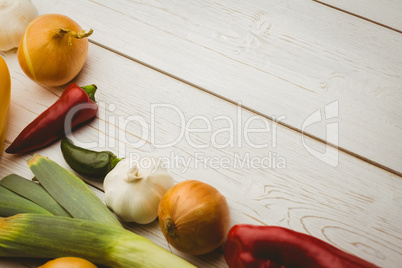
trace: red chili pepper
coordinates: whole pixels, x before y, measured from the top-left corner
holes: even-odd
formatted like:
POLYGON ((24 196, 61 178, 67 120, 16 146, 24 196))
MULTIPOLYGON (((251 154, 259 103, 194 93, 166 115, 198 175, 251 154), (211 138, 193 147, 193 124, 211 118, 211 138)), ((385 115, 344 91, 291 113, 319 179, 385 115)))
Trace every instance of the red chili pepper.
POLYGON ((21 132, 11 145, 7 148, 6 152, 11 154, 20 153, 27 153, 46 146, 54 142, 63 136, 69 131, 91 119, 97 114, 98 108, 94 96, 97 88, 94 84, 80 88, 77 84, 73 83, 68 85, 60 97, 55 103, 42 113, 33 121, 27 126, 21 132))
POLYGON ((288 229, 280 227, 247 225, 234 225, 229 232, 225 247, 224 257, 230 268, 320 268, 364 268, 377 268, 379 267, 355 256, 345 252, 317 238, 288 229))

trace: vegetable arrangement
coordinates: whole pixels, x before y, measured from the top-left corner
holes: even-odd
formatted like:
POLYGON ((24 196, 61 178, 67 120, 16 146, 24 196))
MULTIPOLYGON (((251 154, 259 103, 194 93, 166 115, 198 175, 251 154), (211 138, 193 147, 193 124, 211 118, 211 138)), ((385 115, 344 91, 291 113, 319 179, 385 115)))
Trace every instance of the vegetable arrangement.
MULTIPOLYGON (((373 268, 377 266, 342 251, 316 238, 284 228, 271 226, 236 225, 230 230, 230 217, 228 205, 224 196, 212 186, 199 181, 189 180, 175 184, 172 176, 160 166, 143 167, 133 165, 126 159, 121 159, 109 151, 98 152, 76 146, 64 135, 96 117, 98 109, 94 96, 97 88, 94 84, 80 88, 75 82, 65 88, 59 99, 26 127, 6 150, 7 153, 20 154, 40 149, 62 138, 60 146, 65 161, 76 173, 98 180, 103 180, 106 207, 102 202, 78 176, 37 153, 26 162, 38 182, 31 181, 12 173, 0 180, 0 216, 5 217, 0 219, 0 257, 23 257, 56 258, 40 267, 46 268, 71 267, 91 268, 96 267, 93 263, 113 267, 195 267, 189 263, 145 238, 124 229, 117 217, 124 221, 146 224, 152 222, 158 217, 160 228, 168 243, 181 252, 193 255, 206 254, 216 249, 226 241, 224 247, 225 259, 230 268, 279 267, 283 268, 326 267, 360 267, 373 268)), ((82 69, 88 52, 88 38, 93 31, 85 32, 73 19, 57 14, 46 14, 35 19, 26 27, 29 21, 38 15, 29 0, 9 1, 0 0, 1 13, 7 11, 9 16, 19 11, 26 19, 18 25, 10 19, 16 30, 11 33, 1 27, 0 50, 14 48, 19 39, 18 59, 20 66, 27 76, 42 85, 59 86, 71 81, 82 69)), ((4 142, 10 98, 11 81, 6 62, 0 57, 0 152, 4 142)), ((1 21, 10 17, 0 16, 0 27, 4 25, 1 21)))
POLYGON ((13 189, 20 189, 17 194, 0 186, 1 195, 0 216, 11 216, 7 218, 0 218, 0 257, 32 257, 43 258, 76 257, 82 258, 92 262, 112 267, 195 267, 182 259, 144 238, 124 229, 116 218, 93 193, 83 181, 70 172, 49 159, 36 154, 27 161, 30 168, 40 183, 40 187, 69 213, 70 217, 53 215, 50 211, 28 199, 28 183, 35 183, 30 181, 21 184, 20 179, 12 180, 18 177, 7 177, 5 185, 13 189), (7 206, 2 205, 6 200, 7 206))

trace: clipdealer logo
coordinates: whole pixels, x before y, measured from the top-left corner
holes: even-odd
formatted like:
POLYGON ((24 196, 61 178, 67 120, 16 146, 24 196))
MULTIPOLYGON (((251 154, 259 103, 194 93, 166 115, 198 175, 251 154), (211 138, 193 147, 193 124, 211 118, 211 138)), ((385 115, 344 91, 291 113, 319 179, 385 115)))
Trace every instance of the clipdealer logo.
MULTIPOLYGON (((181 159, 179 155, 161 158, 165 163, 168 159, 172 163, 187 168, 192 166, 196 167, 203 166, 226 168, 261 168, 282 169, 286 168, 286 159, 274 152, 277 145, 277 124, 282 120, 286 119, 286 116, 280 116, 271 121, 256 115, 243 118, 241 105, 239 102, 235 116, 220 115, 210 118, 205 115, 194 115, 187 119, 184 113, 176 106, 164 103, 150 104, 149 120, 145 116, 135 115, 117 115, 115 111, 117 107, 113 104, 99 103, 100 111, 100 117, 105 119, 99 121, 99 133, 98 140, 88 140, 81 142, 72 135, 71 139, 78 146, 90 149, 98 147, 116 148, 119 155, 129 155, 132 148, 141 148, 145 145, 143 153, 149 150, 162 149, 174 149, 179 142, 186 142, 194 151, 190 159, 181 159), (180 132, 169 135, 157 135, 157 130, 162 128, 156 123, 161 122, 159 116, 168 114, 180 132), (233 149, 233 154, 229 157, 221 156, 220 158, 204 155, 202 150, 207 148, 226 149, 233 149), (140 135, 135 135, 136 140, 129 140, 129 125, 133 126, 133 124, 137 126, 140 135), (235 150, 245 146, 255 149, 256 155, 249 153, 243 154, 235 150), (202 139, 196 139, 201 133, 205 137, 202 139), (258 123, 259 128, 252 127, 253 123, 258 123), (254 140, 250 137, 261 137, 254 140)), ((301 139, 303 147, 314 157, 331 166, 336 167, 339 161, 338 142, 339 144, 338 121, 334 122, 339 115, 339 101, 334 101, 315 111, 303 122, 301 139), (308 145, 305 138, 306 129, 311 126, 326 121, 325 150, 322 152, 308 145)), ((65 121, 65 130, 69 129, 76 113, 81 110, 90 108, 84 104, 77 106, 70 110, 65 121)))
POLYGON ((339 117, 339 100, 333 102, 326 105, 323 112, 319 109, 314 112, 303 122, 302 129, 302 143, 305 149, 313 156, 323 162, 333 167, 338 166, 339 162, 339 152, 338 148, 339 144, 339 122, 331 122, 326 124, 326 135, 325 140, 326 142, 324 152, 321 152, 313 148, 306 144, 305 137, 304 133, 306 128, 312 125, 323 121, 324 120, 330 120, 339 117))

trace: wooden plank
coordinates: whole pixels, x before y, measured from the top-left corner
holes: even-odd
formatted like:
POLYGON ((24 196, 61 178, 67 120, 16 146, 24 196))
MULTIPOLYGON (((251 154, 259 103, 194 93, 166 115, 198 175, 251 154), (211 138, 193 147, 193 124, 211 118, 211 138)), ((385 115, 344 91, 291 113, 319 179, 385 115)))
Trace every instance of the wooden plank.
MULTIPOLYGON (((177 182, 187 179, 197 179, 211 184, 225 195, 230 207, 232 224, 243 223, 278 225, 314 235, 343 249, 384 267, 398 267, 401 260, 401 215, 395 211, 401 211, 402 195, 399 190, 402 186, 402 181, 399 177, 344 153, 339 152, 339 166, 333 167, 310 155, 305 146, 317 150, 323 149, 323 144, 305 136, 303 146, 301 134, 278 125, 259 116, 174 79, 96 46, 91 44, 87 63, 75 81, 81 85, 94 83, 98 85, 97 101, 100 107, 98 118, 85 127, 74 132, 74 137, 88 148, 111 150, 119 156, 136 157, 138 152, 142 159, 152 156, 158 159, 169 159, 170 170, 177 182), (190 129, 207 127, 207 121, 211 123, 211 131, 187 132, 178 142, 167 148, 154 148, 158 144, 174 141, 181 132, 183 119, 190 129), (125 125, 130 116, 141 116, 148 127, 143 128, 134 121, 125 125), (248 120, 251 128, 258 128, 261 133, 251 133, 246 137, 244 130, 248 120), (169 158, 173 156, 190 162, 190 167, 186 170, 182 162, 169 158), (154 115, 154 138, 152 142, 150 131, 147 135, 145 129, 151 129, 154 115), (146 142, 141 146, 134 145, 143 135, 146 142), (152 112, 152 105, 168 105, 152 112), (228 129, 232 119, 234 129, 232 137, 228 129), (256 148, 263 144, 268 144, 266 148, 256 148), (88 142, 96 142, 90 148, 88 142), (216 161, 225 161, 220 166, 216 161), (242 162, 249 155, 249 161, 242 162), (197 148, 199 144, 207 148, 197 148)), ((2 54, 11 68, 13 85, 10 121, 6 139, 9 144, 26 125, 42 111, 54 102, 61 93, 61 88, 44 88, 32 82, 23 74, 18 65, 15 52, 2 54)), ((29 155, 18 156, 3 154, 0 159, 0 177, 13 172, 26 177, 32 176, 25 162, 29 155)), ((166 243, 156 223, 144 226, 132 225, 134 230, 166 248, 166 243)), ((218 252, 198 258, 183 256, 201 267, 225 267, 222 255, 218 252)), ((38 152, 66 166, 59 149, 58 142, 38 152)))
POLYGON ((311 1, 274 0, 270 1, 186 1, 113 1, 61 1, 49 6, 46 1, 34 0, 40 13, 57 12, 71 16, 85 28, 95 28, 92 40, 198 87, 203 90, 241 104, 269 118, 287 117, 280 122, 294 129, 302 130, 311 135, 325 141, 327 137, 326 119, 308 126, 302 124, 315 112, 319 110, 323 113, 326 105, 338 101, 339 113, 332 121, 339 122, 338 139, 332 142, 343 150, 398 174, 402 174, 401 113, 402 94, 400 90, 402 67, 402 35, 369 22, 311 1))
POLYGON ((342 0, 312 0, 333 7, 337 9, 357 16, 372 22, 402 33, 402 22, 401 18, 402 10, 402 5, 400 1, 396 0, 356 0, 352 1, 342 0))

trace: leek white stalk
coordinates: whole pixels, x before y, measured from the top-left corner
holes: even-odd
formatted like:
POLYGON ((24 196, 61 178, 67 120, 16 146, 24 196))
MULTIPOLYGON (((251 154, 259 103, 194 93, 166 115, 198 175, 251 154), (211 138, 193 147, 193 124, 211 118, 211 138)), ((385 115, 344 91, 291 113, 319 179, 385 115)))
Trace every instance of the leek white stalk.
POLYGON ((0 218, 0 257, 12 257, 57 258, 66 256, 82 258, 97 264, 115 268, 130 268, 134 267, 139 268, 168 268, 172 267, 189 268, 196 268, 193 265, 155 244, 147 239, 122 228, 102 223, 64 217, 23 213, 7 218, 0 218))
POLYGON ((141 167, 136 164, 130 166, 130 160, 124 159, 118 163, 114 169, 107 174, 104 180, 105 201, 106 205, 120 217, 123 221, 144 224, 150 223, 156 219, 158 214, 158 209, 159 203, 163 196, 174 184, 174 180, 165 169, 159 166, 156 167, 152 165, 145 167, 141 167))
POLYGON ((35 7, 30 0, 0 0, 0 51, 7 51, 13 48, 18 47, 20 40, 27 26, 32 20, 38 16, 38 13, 35 7))

